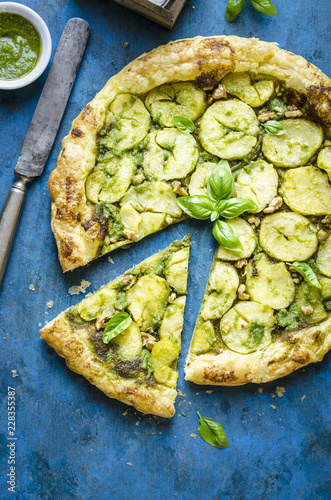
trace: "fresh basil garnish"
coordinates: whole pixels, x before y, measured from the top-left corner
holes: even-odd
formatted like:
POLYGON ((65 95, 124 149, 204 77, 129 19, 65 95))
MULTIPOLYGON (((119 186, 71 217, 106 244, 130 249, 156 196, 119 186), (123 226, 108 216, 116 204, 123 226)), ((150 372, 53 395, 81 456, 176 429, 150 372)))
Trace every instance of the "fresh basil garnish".
POLYGON ((213 418, 203 417, 197 412, 199 419, 200 426, 198 428, 198 432, 200 436, 204 441, 213 446, 219 448, 228 448, 229 446, 228 440, 221 425, 213 420, 213 418))
POLYGON ((185 117, 177 115, 176 114, 173 118, 176 128, 183 133, 184 133, 188 134, 193 132, 195 128, 195 126, 193 122, 189 119, 185 117))
POLYGON ((242 245, 235 231, 232 226, 228 223, 220 220, 216 220, 214 224, 212 232, 215 238, 218 242, 221 245, 225 248, 229 250, 236 251, 243 251, 242 245))
POLYGON ((262 124, 266 131, 271 134, 279 136, 285 134, 286 131, 285 130, 281 123, 276 120, 268 120, 267 122, 263 123, 262 124))
POLYGON ((177 199, 177 203, 183 211, 192 217, 196 219, 203 220, 207 219, 215 212, 215 207, 213 203, 207 196, 199 195, 191 196, 180 197, 177 199))
POLYGON ((119 312, 114 315, 108 322, 103 333, 103 342, 107 344, 115 337, 129 327, 132 322, 132 318, 128 313, 124 312, 119 312))
POLYGON ((216 166, 213 170, 207 184, 207 192, 210 199, 216 202, 220 200, 227 199, 231 198, 233 194, 235 189, 233 177, 228 163, 226 160, 221 160, 216 166))
POLYGON ((220 216, 227 218, 233 218, 237 217, 243 213, 243 212, 248 211, 257 210, 258 208, 257 204, 252 200, 248 198, 240 197, 235 197, 237 198, 232 198, 228 200, 224 206, 220 211, 220 216))
POLYGON ((291 263, 286 263, 293 268, 301 275, 302 275, 305 281, 312 286, 316 287, 320 289, 321 289, 321 285, 319 281, 318 280, 316 275, 312 269, 307 263, 303 262, 295 262, 291 263))
POLYGON ((249 0, 250 3, 255 9, 264 14, 272 16, 277 14, 277 11, 271 0, 249 0))
POLYGON ((245 2, 245 0, 230 0, 227 2, 226 9, 226 17, 227 21, 232 22, 235 18, 241 11, 245 2))

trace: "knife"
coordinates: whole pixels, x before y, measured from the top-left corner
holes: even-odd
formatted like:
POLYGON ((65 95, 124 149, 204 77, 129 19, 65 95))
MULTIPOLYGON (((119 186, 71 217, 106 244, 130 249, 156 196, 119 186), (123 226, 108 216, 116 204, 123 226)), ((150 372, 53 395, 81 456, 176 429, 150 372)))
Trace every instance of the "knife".
POLYGON ((18 178, 8 196, 0 216, 0 287, 1 285, 24 200, 27 183, 42 174, 53 145, 59 127, 62 119, 73 84, 87 44, 90 32, 89 24, 85 20, 78 18, 72 18, 67 23, 63 31, 41 94, 18 159, 15 169, 15 173, 18 178))

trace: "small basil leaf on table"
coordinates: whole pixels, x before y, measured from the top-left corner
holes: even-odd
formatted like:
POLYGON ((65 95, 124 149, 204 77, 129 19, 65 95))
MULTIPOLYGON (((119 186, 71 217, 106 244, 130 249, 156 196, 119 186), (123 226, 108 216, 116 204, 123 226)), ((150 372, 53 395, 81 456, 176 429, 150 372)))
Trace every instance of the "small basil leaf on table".
POLYGON ((312 269, 307 263, 303 262, 294 262, 292 263, 286 263, 290 266, 296 270, 299 274, 303 276, 304 280, 309 284, 318 288, 321 289, 321 285, 319 281, 318 280, 316 275, 312 269))
POLYGON ((213 227, 213 235, 220 245, 227 249, 235 251, 242 251, 243 249, 242 245, 235 231, 232 226, 228 223, 220 220, 216 220, 213 227))
POLYGON ((249 0, 249 1, 254 8, 260 12, 267 15, 274 15, 278 13, 276 9, 271 0, 249 0))
POLYGON ((132 318, 128 313, 124 312, 119 312, 114 315, 107 323, 105 329, 103 333, 103 342, 107 344, 115 337, 129 327, 132 322, 132 318))
POLYGON ((215 210, 214 204, 207 196, 199 195, 189 196, 181 197, 177 198, 177 202, 181 209, 187 214, 192 217, 196 219, 203 220, 208 219, 215 210))
POLYGON ((233 177, 228 162, 225 160, 221 160, 216 166, 213 170, 207 184, 207 192, 210 199, 216 202, 220 200, 227 199, 231 198, 233 194, 235 189, 233 177))
POLYGON ((277 136, 285 134, 285 132, 286 132, 281 123, 276 120, 268 120, 267 122, 263 123, 262 124, 266 131, 271 134, 273 135, 277 135, 277 136))
POLYGON ((199 423, 201 424, 198 428, 198 432, 200 436, 204 441, 213 446, 219 448, 228 448, 229 446, 228 440, 221 425, 212 419, 207 417, 203 417, 197 412, 199 419, 199 423))
POLYGON ((242 197, 237 197, 228 200, 220 211, 220 216, 227 218, 236 218, 244 212, 248 210, 257 210, 258 208, 257 204, 252 200, 248 198, 242 197))
POLYGON ((235 18, 241 11, 245 2, 245 0, 230 0, 227 2, 226 9, 226 17, 227 21, 232 22, 235 18))
POLYGON ((195 128, 195 126, 193 122, 189 119, 188 118, 177 115, 176 114, 173 118, 176 128, 183 133, 184 133, 188 134, 193 132, 195 128))

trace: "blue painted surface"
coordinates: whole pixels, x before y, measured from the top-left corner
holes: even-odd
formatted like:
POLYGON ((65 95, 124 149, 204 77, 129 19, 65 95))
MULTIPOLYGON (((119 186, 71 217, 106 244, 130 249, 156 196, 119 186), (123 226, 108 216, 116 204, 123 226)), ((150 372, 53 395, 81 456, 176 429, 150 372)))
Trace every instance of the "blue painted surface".
MULTIPOLYGON (((62 138, 68 131, 72 120, 110 77, 138 55, 170 40, 198 35, 233 34, 278 42, 281 47, 303 56, 331 76, 330 44, 331 40, 329 0, 317 2, 273 0, 280 13, 272 19, 264 16, 247 4, 236 22, 228 24, 224 16, 226 0, 189 0, 171 32, 108 0, 27 0, 21 2, 37 10, 49 26, 55 49, 66 21, 73 16, 84 17, 91 25, 91 39, 57 138, 43 176, 29 187, 23 214, 0 295, 1 415, 1 449, 0 498, 39 499, 159 499, 163 498, 204 499, 325 499, 331 497, 330 462, 330 354, 320 364, 312 365, 284 379, 265 385, 262 394, 254 384, 237 388, 209 388, 187 383, 183 377, 184 360, 203 294, 215 246, 209 230, 199 221, 185 222, 146 239, 131 247, 129 252, 120 250, 112 254, 114 265, 105 257, 86 267, 65 275, 61 272, 50 227, 50 199, 47 188, 48 177, 54 167, 62 138), (108 398, 82 378, 69 370, 61 358, 38 337, 40 325, 80 299, 67 294, 69 287, 80 283, 83 278, 93 283, 87 291, 93 291, 130 267, 190 231, 193 241, 182 353, 179 363, 179 388, 184 395, 177 398, 177 413, 171 421, 140 414, 131 409, 123 416, 126 406, 108 398), (7 394, 7 386, 16 387, 16 473, 16 494, 8 493, 7 394), (222 423, 231 446, 224 450, 215 449, 191 434, 197 434, 197 411, 222 423), (286 388, 283 398, 273 397, 278 385, 286 388), (52 310, 46 307, 49 300, 55 301, 52 310), (12 378, 11 370, 17 370, 18 377, 12 378), (29 284, 34 284, 35 292, 29 290, 29 284)), ((13 170, 45 78, 44 74, 39 80, 24 90, 8 92, 0 91, 0 209, 14 179, 13 170)))

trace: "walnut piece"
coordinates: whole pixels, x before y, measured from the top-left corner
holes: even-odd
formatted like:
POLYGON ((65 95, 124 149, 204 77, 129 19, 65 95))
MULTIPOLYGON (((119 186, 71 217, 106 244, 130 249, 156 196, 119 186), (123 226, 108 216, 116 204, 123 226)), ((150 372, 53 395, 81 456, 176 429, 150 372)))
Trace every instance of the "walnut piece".
POLYGON ((240 269, 247 265, 247 259, 242 259, 238 261, 233 265, 237 268, 240 269))
POLYGON ((296 109, 297 110, 292 110, 285 112, 285 117, 290 118, 292 118, 301 117, 303 113, 300 110, 296 109))
POLYGON ((283 202, 282 198, 278 196, 279 197, 276 197, 270 202, 268 207, 267 207, 262 211, 265 213, 272 213, 277 210, 282 206, 283 202))
POLYGON ((137 241, 138 237, 138 235, 133 231, 127 230, 129 229, 124 229, 123 233, 125 237, 131 241, 137 241))
POLYGON ((212 96, 214 100, 217 100, 222 98, 226 98, 227 96, 226 88, 223 84, 219 84, 217 88, 213 91, 212 96))
POLYGON ((142 342, 144 347, 151 351, 156 342, 157 342, 154 336, 145 332, 142 332, 142 342))
POLYGON ((263 108, 260 112, 258 116, 258 120, 262 123, 275 118, 275 113, 267 108, 263 108))
POLYGON ((301 311, 304 313, 302 314, 308 315, 312 314, 314 311, 313 307, 310 305, 306 305, 308 306, 301 306, 301 311))
POLYGON ((238 288, 237 293, 239 300, 249 300, 250 297, 249 296, 246 292, 245 294, 246 286, 245 284, 240 284, 238 288))
POLYGON ((248 219, 248 223, 252 225, 255 229, 256 228, 260 225, 260 219, 256 217, 253 216, 248 219))

